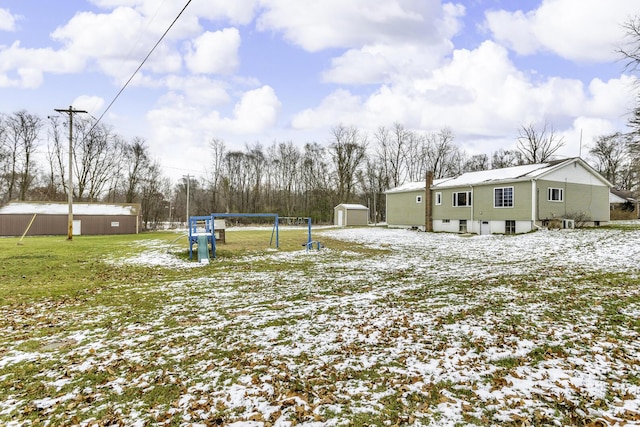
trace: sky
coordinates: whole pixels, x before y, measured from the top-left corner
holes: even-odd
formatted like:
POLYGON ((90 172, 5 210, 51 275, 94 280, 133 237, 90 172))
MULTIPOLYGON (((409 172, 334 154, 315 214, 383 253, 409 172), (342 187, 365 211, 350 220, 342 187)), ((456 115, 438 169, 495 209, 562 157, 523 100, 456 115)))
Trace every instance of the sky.
POLYGON ((26 110, 44 118, 70 106, 88 111, 124 138, 142 137, 167 176, 174 178, 187 174, 203 174, 213 160, 208 145, 213 138, 224 140, 227 150, 243 150, 248 144, 292 141, 300 146, 313 141, 327 146, 331 141, 331 129, 340 124, 359 128, 372 142, 375 129, 397 123, 417 132, 436 132, 448 126, 454 133, 456 144, 470 155, 515 148, 520 127, 550 125, 566 142, 559 155, 585 157, 595 137, 626 130, 628 114, 635 105, 635 77, 626 70, 616 50, 625 42, 623 24, 640 12, 640 3, 628 0, 470 0, 446 3, 436 0, 190 0, 0 0, 0 114, 26 110), (184 7, 184 11, 117 100, 116 96, 184 7))

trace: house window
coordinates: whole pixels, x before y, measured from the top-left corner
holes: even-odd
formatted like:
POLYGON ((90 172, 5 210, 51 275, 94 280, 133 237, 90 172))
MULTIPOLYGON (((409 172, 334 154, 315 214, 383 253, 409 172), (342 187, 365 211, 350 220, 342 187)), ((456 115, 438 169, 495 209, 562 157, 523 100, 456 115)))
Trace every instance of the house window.
POLYGON ((422 203, 422 196, 418 195, 420 196, 416 196, 416 203, 418 204, 422 203))
POLYGON ((494 188, 494 207, 498 208, 505 207, 513 207, 513 199, 514 187, 505 187, 503 188, 494 188))
POLYGON ((442 193, 440 192, 436 192, 435 195, 435 205, 441 205, 442 203, 442 193))
POLYGON ((516 232, 516 221, 514 220, 506 220, 505 223, 505 234, 515 234, 516 232))
POLYGON ((442 222, 444 224, 448 224, 450 223, 450 219, 443 219, 442 222))
POLYGON ((469 191, 465 192, 454 192, 453 195, 453 206, 456 207, 464 207, 471 206, 471 193, 472 192, 469 191))
POLYGON ((459 232, 462 233, 467 233, 467 221, 466 219, 464 220, 459 220, 459 232))
POLYGON ((564 198, 563 197, 563 189, 561 188, 550 188, 552 187, 548 188, 548 199, 549 201, 562 202, 564 198))

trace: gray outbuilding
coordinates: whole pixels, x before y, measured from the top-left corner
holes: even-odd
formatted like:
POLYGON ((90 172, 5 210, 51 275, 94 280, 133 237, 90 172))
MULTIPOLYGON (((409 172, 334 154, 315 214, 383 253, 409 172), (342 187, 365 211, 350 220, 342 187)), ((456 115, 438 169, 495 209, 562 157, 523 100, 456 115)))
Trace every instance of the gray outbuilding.
POLYGON ((334 209, 334 225, 341 226, 368 226, 369 208, 360 204, 339 204, 334 209))

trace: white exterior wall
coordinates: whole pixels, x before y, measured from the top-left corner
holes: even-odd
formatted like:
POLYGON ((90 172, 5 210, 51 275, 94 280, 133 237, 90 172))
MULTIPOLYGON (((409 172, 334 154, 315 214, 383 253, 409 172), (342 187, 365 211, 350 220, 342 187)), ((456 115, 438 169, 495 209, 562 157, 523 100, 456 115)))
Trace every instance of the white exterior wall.
POLYGON ((554 181, 571 183, 584 184, 596 186, 606 186, 606 184, 595 176, 587 169, 577 162, 565 166, 557 170, 544 175, 543 179, 549 181, 554 181))
MULTIPOLYGON (((459 220, 455 220, 451 219, 449 223, 445 223, 441 220, 433 220, 433 228, 434 232, 446 232, 459 233, 459 220)), ((469 227, 469 220, 466 225, 469 227)))
MULTIPOLYGON (((433 226, 434 232, 442 232, 459 233, 459 220, 455 220, 451 219, 449 223, 445 223, 441 220, 433 220, 433 226)), ((499 221, 489 221, 490 230, 491 234, 505 234, 505 221, 501 220, 499 221)), ((531 232, 533 228, 532 221, 516 221, 516 234, 531 232)), ((473 221, 467 220, 467 232, 479 234, 481 233, 481 221, 473 221)))

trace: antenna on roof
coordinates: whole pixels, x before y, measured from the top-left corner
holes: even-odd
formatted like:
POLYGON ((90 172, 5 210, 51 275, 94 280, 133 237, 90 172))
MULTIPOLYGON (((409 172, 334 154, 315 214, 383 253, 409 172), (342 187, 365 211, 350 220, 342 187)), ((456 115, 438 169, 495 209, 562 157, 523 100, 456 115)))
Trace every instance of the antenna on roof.
POLYGON ((579 158, 581 158, 582 142, 582 127, 580 133, 580 137, 579 154, 579 158))

